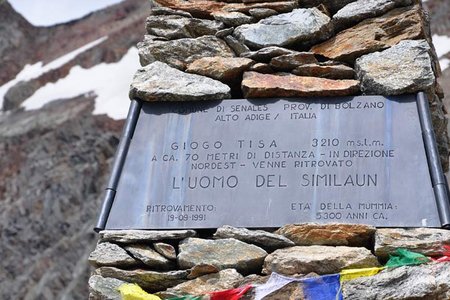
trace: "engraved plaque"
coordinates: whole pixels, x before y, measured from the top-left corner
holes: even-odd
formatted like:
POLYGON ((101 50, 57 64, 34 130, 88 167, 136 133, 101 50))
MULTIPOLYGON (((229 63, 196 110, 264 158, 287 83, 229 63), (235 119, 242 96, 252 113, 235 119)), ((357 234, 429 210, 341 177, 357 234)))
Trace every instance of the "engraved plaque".
POLYGON ((370 224, 382 227, 441 227, 430 176, 415 95, 390 97, 366 96, 339 98, 228 100, 212 102, 156 103, 143 104, 120 177, 115 197, 105 229, 215 228, 225 224, 240 227, 278 227, 288 223, 310 222, 329 223, 333 222, 370 224))

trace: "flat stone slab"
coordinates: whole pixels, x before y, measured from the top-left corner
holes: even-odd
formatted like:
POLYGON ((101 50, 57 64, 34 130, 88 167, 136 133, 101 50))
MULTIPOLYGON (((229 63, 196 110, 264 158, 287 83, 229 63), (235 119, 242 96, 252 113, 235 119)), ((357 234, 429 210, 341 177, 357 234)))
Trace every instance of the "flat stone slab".
POLYGON ((133 243, 154 241, 169 240, 181 240, 189 237, 193 237, 197 235, 196 230, 160 230, 156 231, 144 230, 106 230, 100 232, 100 242, 106 242, 111 241, 119 243, 125 243, 129 244, 133 243))
POLYGON ((300 76, 306 76, 323 78, 334 79, 354 79, 356 75, 355 71, 350 67, 343 65, 331 65, 309 64, 298 66, 298 67, 291 71, 294 74, 300 76))
POLYGON ((286 225, 277 230, 275 233, 282 235, 286 237, 297 245, 318 245, 341 246, 366 246, 370 244, 373 239, 375 231, 375 227, 366 225, 352 224, 328 224, 306 223, 301 224, 292 224, 286 225))
POLYGON ((135 270, 124 270, 112 267, 102 267, 94 271, 95 275, 99 275, 103 277, 109 277, 118 279, 124 281, 137 284, 141 287, 151 292, 160 291, 169 288, 186 281, 188 271, 184 270, 164 272, 160 272, 137 269, 135 270))
POLYGON ((271 59, 270 66, 275 69, 285 71, 289 71, 299 66, 307 64, 313 64, 318 62, 313 53, 309 52, 297 52, 299 53, 281 55, 271 59))
POLYGON ((285 275, 302 274, 307 274, 313 272, 319 274, 328 274, 339 273, 342 269, 349 268, 362 268, 375 267, 379 266, 377 259, 368 249, 361 247, 333 246, 296 246, 277 250, 267 256, 264 262, 263 274, 268 274, 275 272, 285 275))
POLYGON ((354 280, 343 282, 342 289, 344 299, 349 300, 372 299, 393 299, 400 300, 421 299, 425 300, 432 299, 450 299, 450 263, 433 263, 428 265, 401 267, 385 270, 375 276, 363 277, 354 280))
POLYGON ((255 244, 263 248, 268 249, 285 248, 283 247, 295 246, 294 242, 283 236, 278 234, 274 234, 266 231, 260 230, 251 230, 244 228, 237 228, 230 226, 226 225, 217 229, 217 230, 213 237, 216 239, 221 239, 232 238, 248 243, 255 244))
POLYGON ((139 99, 145 101, 188 101, 211 100, 220 100, 230 97, 230 88, 219 81, 203 76, 185 73, 166 64, 161 62, 154 62, 138 70, 134 76, 130 89, 129 95, 130 99, 139 99))
POLYGON ((148 246, 146 245, 129 245, 124 247, 133 257, 141 261, 152 269, 161 270, 169 270, 175 268, 175 264, 148 246))
POLYGON ((296 51, 290 50, 282 47, 274 46, 270 46, 258 50, 256 51, 252 51, 243 53, 239 56, 252 59, 260 62, 264 62, 269 63, 272 58, 283 55, 299 53, 296 51))
POLYGON ((413 4, 411 0, 357 0, 359 1, 352 2, 348 4, 341 9, 335 14, 333 16, 333 23, 336 28, 343 28, 357 23, 363 20, 379 16, 397 7, 406 6, 413 4))
POLYGON ((118 245, 107 242, 105 243, 101 243, 97 245, 95 250, 91 253, 88 260, 93 265, 97 267, 102 266, 130 267, 139 265, 139 262, 132 257, 123 249, 118 245))
POLYGON ((402 40, 424 38, 423 26, 424 22, 421 11, 418 6, 395 9, 379 17, 365 20, 355 26, 340 32, 334 37, 322 43, 312 47, 310 51, 334 60, 344 61, 352 65, 356 59, 362 55, 385 49, 396 44, 402 40))
POLYGON ((238 39, 250 47, 257 49, 270 46, 287 46, 300 44, 307 45, 312 45, 319 41, 327 39, 331 34, 333 29, 329 17, 316 8, 308 9, 295 9, 291 12, 272 16, 261 20, 257 23, 253 24, 248 24, 240 26, 235 29, 234 34, 238 39))
POLYGON ((207 240, 196 238, 189 238, 182 241, 179 245, 178 263, 180 268, 187 269, 199 264, 210 264, 222 269, 233 268, 241 273, 246 274, 253 272, 260 272, 264 259, 267 255, 266 251, 254 245, 250 245, 235 239, 207 240))
POLYGON ((269 74, 262 74, 254 72, 246 72, 243 77, 242 86, 243 93, 246 98, 261 98, 296 97, 323 96, 344 96, 359 94, 359 81, 355 80, 336 80, 313 77, 306 77, 291 75, 282 76, 269 74))
POLYGON ((195 279, 182 283, 174 287, 167 290, 167 292, 182 295, 186 294, 195 295, 206 294, 212 292, 231 289, 238 287, 240 282, 245 278, 234 269, 226 269, 216 273, 212 274, 204 275, 195 279))
POLYGON ((426 40, 411 40, 409 41, 402 41, 396 45, 386 50, 365 55, 357 59, 355 66, 357 75, 361 82, 361 90, 367 94, 397 95, 401 94, 412 93, 425 90, 433 85, 435 81, 435 76, 432 67, 432 60, 429 54, 430 46, 426 40))
POLYGON ((232 49, 222 40, 214 36, 209 35, 196 38, 184 38, 168 41, 155 40, 152 36, 145 36, 143 41, 137 44, 141 65, 144 66, 153 62, 158 61, 166 63, 173 67, 184 70, 188 64, 200 58, 205 57, 219 56, 226 57, 234 57, 235 55, 232 49))
POLYGON ((250 23, 254 22, 254 18, 253 17, 240 12, 227 12, 221 11, 219 12, 213 13, 212 16, 217 20, 222 22, 226 25, 232 27, 236 27, 241 25, 250 23))
POLYGON ((171 40, 183 38, 195 38, 206 35, 215 35, 220 30, 224 28, 224 24, 222 22, 211 20, 206 20, 189 17, 186 17, 178 15, 152 15, 146 19, 146 29, 149 34, 167 38, 171 40))
POLYGON ((186 70, 186 72, 197 74, 213 78, 220 81, 225 82, 235 81, 241 77, 244 71, 248 70, 250 66, 254 64, 253 60, 246 58, 236 57, 232 58, 214 57, 206 57, 197 60, 190 64, 186 70))
POLYGON ((382 257, 387 258, 390 253, 394 253, 396 249, 403 248, 429 256, 442 256, 444 250, 443 245, 450 245, 450 231, 442 229, 424 228, 407 229, 397 228, 388 228, 384 229, 377 229, 375 236, 375 255, 382 257))
POLYGON ((121 285, 127 282, 114 278, 105 278, 98 275, 94 275, 89 278, 88 286, 89 284, 89 294, 90 292, 89 299, 92 300, 121 300, 122 298, 118 289, 121 285))

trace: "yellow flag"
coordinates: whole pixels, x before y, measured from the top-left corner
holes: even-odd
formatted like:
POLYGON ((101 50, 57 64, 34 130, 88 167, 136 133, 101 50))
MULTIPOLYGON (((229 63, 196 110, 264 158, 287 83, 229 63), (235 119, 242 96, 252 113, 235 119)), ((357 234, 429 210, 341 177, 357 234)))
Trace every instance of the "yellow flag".
POLYGON ((143 290, 142 289, 142 288, 135 284, 122 284, 118 289, 122 297, 122 300, 161 300, 160 297, 153 295, 149 294, 143 290))
POLYGON ((372 268, 368 268, 354 269, 342 270, 340 273, 340 281, 342 282, 352 280, 357 278, 362 277, 372 276, 377 274, 385 268, 383 267, 376 267, 372 268))

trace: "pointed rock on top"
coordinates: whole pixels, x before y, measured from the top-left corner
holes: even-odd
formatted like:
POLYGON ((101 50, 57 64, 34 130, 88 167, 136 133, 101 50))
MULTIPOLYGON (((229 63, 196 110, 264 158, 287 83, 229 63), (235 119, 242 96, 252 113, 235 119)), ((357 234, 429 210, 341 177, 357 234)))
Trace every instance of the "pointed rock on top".
POLYGON ((325 40, 331 36, 333 30, 330 18, 315 7, 308 9, 295 9, 291 12, 272 16, 261 20, 257 23, 239 26, 235 29, 234 34, 238 39, 250 47, 258 49, 270 46, 275 46, 312 45, 320 41, 325 40))
POLYGON ((130 99, 139 99, 143 101, 188 101, 211 100, 220 100, 230 97, 230 87, 216 80, 203 76, 185 73, 177 69, 171 67, 164 63, 157 61, 138 70, 135 75, 131 84, 129 93, 130 99))
POLYGON ((356 60, 355 67, 357 75, 361 82, 361 90, 365 93, 369 94, 390 95, 396 95, 408 93, 413 93, 425 90, 435 84, 435 76, 432 67, 432 60, 429 53, 431 49, 426 40, 405 40, 386 50, 365 55, 356 60))

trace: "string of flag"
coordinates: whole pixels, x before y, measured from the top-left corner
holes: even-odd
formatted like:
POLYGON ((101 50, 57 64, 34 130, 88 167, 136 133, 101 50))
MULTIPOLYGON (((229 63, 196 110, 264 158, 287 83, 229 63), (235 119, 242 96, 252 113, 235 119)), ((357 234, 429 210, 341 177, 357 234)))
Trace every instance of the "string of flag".
MULTIPOLYGON (((254 300, 261 300, 268 295, 273 293, 281 289, 292 282, 296 282, 301 285, 305 299, 310 300, 343 300, 342 289, 342 283, 362 277, 374 276, 385 269, 398 267, 424 264, 431 261, 440 262, 450 262, 450 245, 444 246, 443 256, 436 258, 430 258, 422 254, 400 248, 390 255, 389 259, 384 267, 363 268, 355 269, 346 269, 337 274, 326 275, 308 278, 297 278, 286 276, 273 272, 265 284, 257 285, 248 285, 234 289, 212 292, 201 295, 186 295, 168 299, 169 300, 240 300, 249 290, 254 289, 254 300)), ((162 300, 157 295, 153 295, 146 292, 136 284, 127 283, 120 286, 118 289, 123 300, 162 300)))

